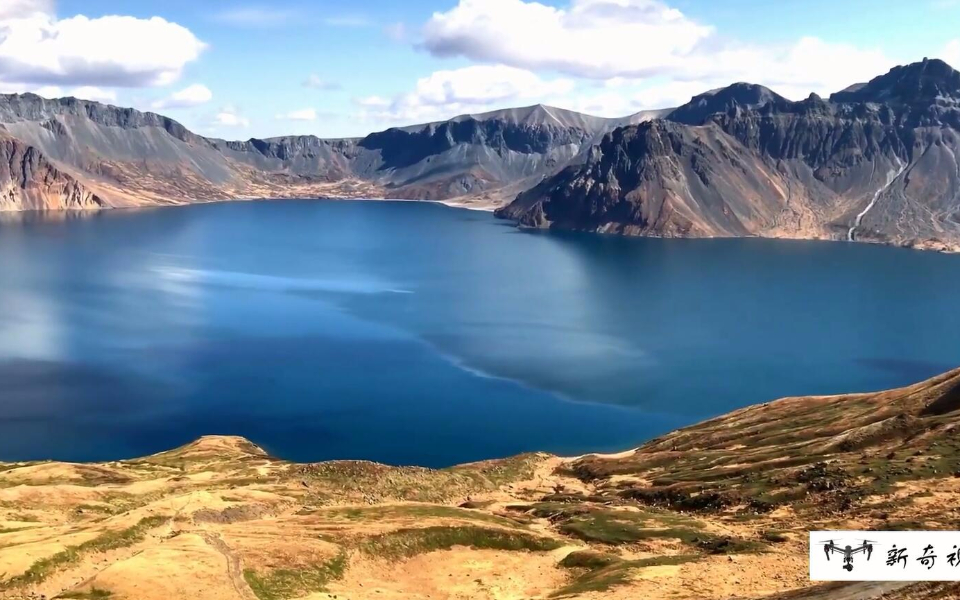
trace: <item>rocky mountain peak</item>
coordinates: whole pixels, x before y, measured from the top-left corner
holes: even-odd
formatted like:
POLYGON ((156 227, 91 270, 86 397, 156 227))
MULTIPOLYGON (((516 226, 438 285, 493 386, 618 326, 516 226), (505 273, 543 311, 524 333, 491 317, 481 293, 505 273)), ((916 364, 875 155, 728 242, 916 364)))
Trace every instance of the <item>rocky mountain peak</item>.
POLYGON ((772 103, 786 102, 785 98, 762 85, 739 82, 726 87, 704 93, 694 97, 688 103, 677 108, 667 116, 669 120, 690 125, 697 125, 702 123, 711 115, 737 109, 756 109, 772 103))
POLYGON ((910 105, 955 104, 960 103, 960 73, 941 59, 925 59, 919 62, 895 67, 885 74, 877 77, 864 84, 848 88, 831 96, 832 102, 861 102, 884 103, 892 105, 910 105))

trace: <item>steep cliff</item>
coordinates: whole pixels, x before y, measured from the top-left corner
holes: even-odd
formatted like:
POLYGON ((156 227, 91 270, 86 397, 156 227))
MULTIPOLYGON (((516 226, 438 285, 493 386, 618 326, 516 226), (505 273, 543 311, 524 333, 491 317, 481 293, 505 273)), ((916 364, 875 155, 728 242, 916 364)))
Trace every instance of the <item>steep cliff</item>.
POLYGON ((659 236, 717 237, 755 235, 759 236, 864 240, 938 248, 960 247, 960 196, 958 152, 960 144, 960 74, 941 61, 931 60, 898 68, 855 89, 834 94, 828 102, 814 95, 793 103, 761 87, 738 84, 697 97, 658 122, 625 128, 607 135, 584 164, 571 166, 524 193, 497 214, 526 225, 659 236))
POLYGON ((0 211, 18 210, 81 209, 103 207, 103 201, 72 176, 56 168, 38 149, 8 136, 0 132, 0 211))

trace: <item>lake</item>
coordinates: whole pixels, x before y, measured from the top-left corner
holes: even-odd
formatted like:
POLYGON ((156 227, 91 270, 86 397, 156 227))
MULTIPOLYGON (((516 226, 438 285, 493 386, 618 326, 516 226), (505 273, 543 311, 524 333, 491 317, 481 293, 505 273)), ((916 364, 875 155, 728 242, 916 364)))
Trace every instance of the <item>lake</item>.
POLYGON ((666 431, 747 405, 789 395, 867 391, 910 383, 960 365, 960 257, 861 244, 762 240, 662 240, 521 231, 489 214, 413 202, 268 201, 67 215, 10 215, 0 221, 0 460, 102 460, 135 457, 175 447, 205 434, 242 434, 279 457, 302 461, 349 458, 436 467, 539 449, 567 455, 625 449, 666 431))

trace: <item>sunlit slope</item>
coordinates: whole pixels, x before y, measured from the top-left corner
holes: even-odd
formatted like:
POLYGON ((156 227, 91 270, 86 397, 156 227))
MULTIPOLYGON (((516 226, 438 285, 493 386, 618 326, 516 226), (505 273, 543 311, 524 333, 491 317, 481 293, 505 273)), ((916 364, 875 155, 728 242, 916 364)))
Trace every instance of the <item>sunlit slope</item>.
POLYGON ((565 459, 539 453, 436 470, 352 461, 298 464, 272 458, 245 438, 208 436, 178 449, 140 459, 97 464, 23 463, 0 465, 0 598, 239 598, 243 599, 342 598, 691 598, 943 598, 960 592, 949 584, 860 584, 812 586, 807 577, 807 530, 825 528, 956 528, 958 521, 960 442, 954 432, 960 420, 960 370, 899 390, 842 396, 790 398, 744 409, 667 435, 622 454, 565 459))

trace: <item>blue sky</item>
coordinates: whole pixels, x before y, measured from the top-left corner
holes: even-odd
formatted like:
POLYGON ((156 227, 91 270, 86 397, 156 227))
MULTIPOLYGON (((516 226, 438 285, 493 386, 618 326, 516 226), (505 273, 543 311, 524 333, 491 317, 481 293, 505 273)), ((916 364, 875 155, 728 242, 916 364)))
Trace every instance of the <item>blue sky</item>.
POLYGON ((609 117, 682 103, 695 93, 743 79, 764 84, 789 97, 801 98, 813 91, 825 94, 882 72, 894 65, 935 55, 960 64, 960 0, 921 0, 917 2, 816 0, 769 2, 754 0, 409 0, 405 2, 278 0, 260 3, 229 0, 2 0, 0 8, 0 67, 1 91, 33 91, 47 96, 71 94, 168 114, 199 133, 235 139, 306 133, 330 137, 361 135, 390 126, 448 118, 458 114, 542 102, 609 117))

